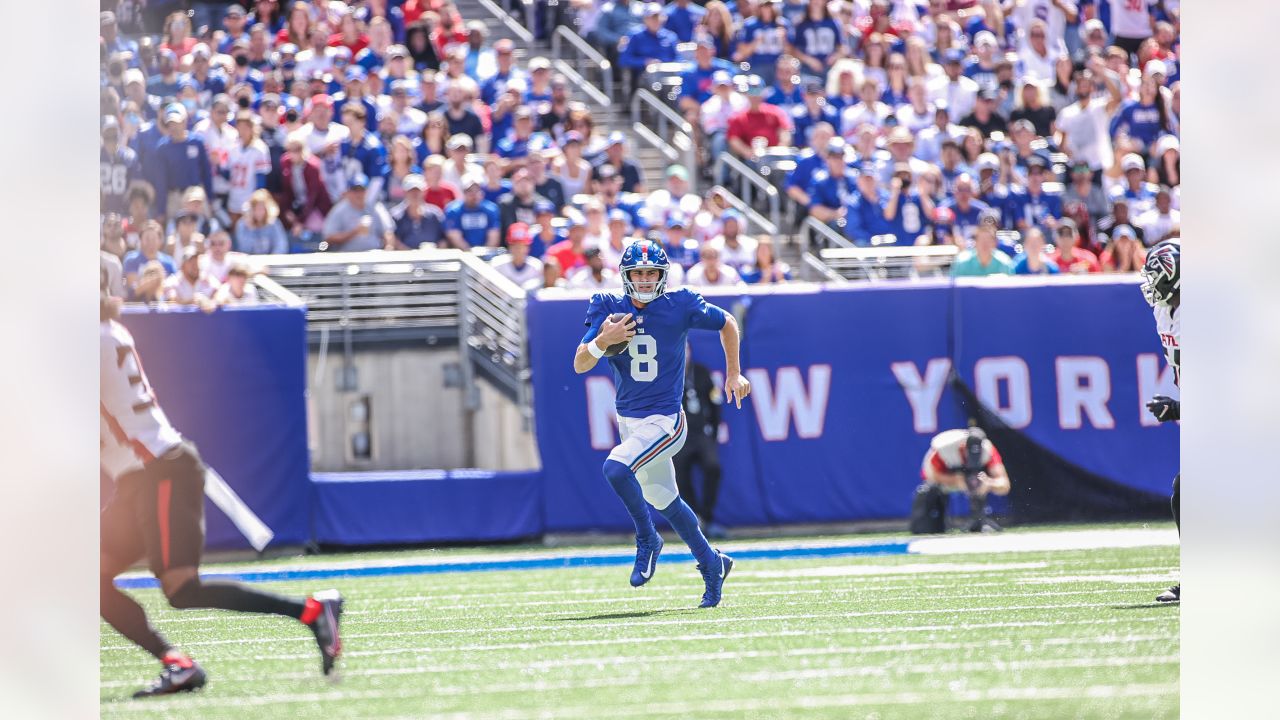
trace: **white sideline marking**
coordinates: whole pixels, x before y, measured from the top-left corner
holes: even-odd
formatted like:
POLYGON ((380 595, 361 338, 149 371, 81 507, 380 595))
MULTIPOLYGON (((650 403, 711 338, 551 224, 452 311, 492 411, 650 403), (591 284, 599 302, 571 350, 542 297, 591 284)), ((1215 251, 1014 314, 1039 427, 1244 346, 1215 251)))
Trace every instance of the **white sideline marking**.
POLYGON ((1009 552, 1027 552, 1114 549, 1160 546, 1177 546, 1179 541, 1176 529, 1113 529, 1115 530, 1053 531, 1029 533, 981 534, 913 540, 908 544, 908 553, 930 555, 967 554, 989 554, 1009 552))
POLYGON ((980 563, 920 563, 893 565, 853 565, 827 566, 781 570, 746 571, 739 574, 744 577, 759 578, 830 577, 855 576, 912 575, 931 573, 951 573, 990 572, 1014 570, 1042 569, 1049 566, 1046 562, 996 564, 980 563))
MULTIPOLYGON (((1091 686, 1083 688, 1065 687, 994 688, 982 690, 943 690, 928 692, 871 693, 708 701, 647 703, 636 705, 611 704, 607 714, 611 716, 641 716, 718 713, 735 713, 772 710, 785 711, 853 706, 964 702, 982 702, 994 700, 1106 699, 1176 695, 1180 689, 1176 683, 1091 686)), ((150 712, 181 709, 184 713, 202 708, 245 707, 355 699, 428 698, 431 692, 423 688, 413 693, 399 693, 384 691, 336 691, 329 693, 281 694, 252 697, 200 697, 104 705, 104 710, 127 712, 150 712)), ((511 720, 530 718, 530 709, 512 709, 493 712, 456 712, 431 715, 434 720, 511 720)), ((602 713, 601 705, 557 707, 555 718, 599 718, 602 713)), ((421 718, 421 715, 411 715, 404 718, 421 718)))
POLYGON ((1029 578, 1017 579, 1018 584, 1042 584, 1052 582, 1063 582, 1067 583, 1088 582, 1138 585, 1143 584, 1155 584, 1169 582, 1177 579, 1177 574, 1172 572, 1161 574, 1137 574, 1133 575, 1119 574, 1085 575, 1063 576, 1059 579, 1029 578))
MULTIPOLYGON (((800 549, 816 547, 855 547, 907 541, 909 553, 931 555, 1102 549, 1178 545, 1176 529, 1103 529, 1032 532, 1013 532, 995 535, 968 535, 915 539, 908 535, 873 539, 842 539, 834 538, 803 540, 743 541, 728 544, 724 549, 731 555, 734 549, 800 549)), ((553 549, 507 553, 475 553, 442 555, 438 552, 410 553, 388 558, 360 559, 308 563, 296 562, 277 564, 231 564, 206 566, 208 572, 229 573, 268 571, 333 570, 416 565, 439 565, 612 556, 633 550, 632 546, 615 546, 567 551, 553 549)), ((593 569, 597 566, 539 568, 537 570, 593 569)), ((120 578, 150 577, 147 572, 130 572, 120 578)), ((806 558, 775 558, 802 560, 806 558)))
MULTIPOLYGON (((1079 603, 1074 604, 1005 606, 999 607, 892 610, 774 615, 747 617, 698 617, 651 620, 630 619, 626 622, 603 622, 584 625, 564 625, 570 618, 563 618, 560 624, 536 624, 501 627, 432 629, 428 630, 406 630, 377 633, 343 633, 344 640, 373 638, 445 635, 469 635, 479 633, 504 633, 553 632, 565 630, 596 630, 608 628, 719 624, 745 622, 764 622, 826 618, 842 618, 945 614, 957 615, 1035 610, 1103 608, 1111 604, 1079 603)), ((241 644, 245 639, 226 639, 185 643, 183 648, 241 644)), ((487 646, 494 649, 544 646, 548 643, 523 643, 519 644, 487 646)), ((261 638, 257 641, 292 641, 286 638, 261 638)), ((480 649, 484 646, 470 646, 470 649, 480 649)), ((687 608, 690 613, 697 612, 692 608, 687 608)))
POLYGON ((1165 655, 1094 658, 1088 657, 1041 660, 995 660, 930 664, 820 668, 771 672, 757 672, 738 676, 737 680, 753 683, 824 679, 840 677, 881 677, 906 674, 973 673, 994 670, 1013 672, 1032 670, 1073 669, 1122 667, 1141 665, 1177 665, 1180 658, 1165 655))
MULTIPOLYGON (((878 611, 855 613, 788 615, 747 618, 712 618, 684 621, 657 621, 645 623, 597 623, 577 628, 567 628, 563 625, 538 625, 475 629, 447 629, 378 633, 344 634, 344 641, 380 638, 443 635, 476 635, 482 633, 552 631, 568 629, 595 630, 612 627, 644 628, 656 625, 749 622, 765 620, 805 620, 819 618, 843 618, 905 615, 986 613, 1024 610, 1100 608, 1110 607, 1110 604, 1075 604, 1071 605, 1045 605, 955 609, 878 611)), ((665 635, 627 638, 612 638, 436 647, 398 648, 345 652, 344 657, 422 652, 426 653, 496 651, 560 647, 650 643, 710 639, 738 639, 812 634, 812 629, 800 631, 779 630, 749 633, 665 635)), ((1171 622, 1163 613, 1149 618, 1119 618, 1073 622, 1061 621, 1023 621, 988 623, 952 623, 937 625, 890 627, 822 628, 828 634, 885 633, 969 629, 1048 627, 1070 624, 1115 624, 1121 622, 1171 622)), ((183 648, 291 643, 304 639, 300 638, 267 638, 255 637, 183 643, 183 648)), ((314 653, 289 656, 277 654, 262 657, 281 659, 311 657, 314 653)), ((110 649, 126 649, 132 647, 122 645, 110 649)))
MULTIPOLYGON (((345 610, 343 616, 343 627, 385 622, 390 615, 428 613, 435 622, 455 616, 438 616, 441 610, 464 610, 456 618, 471 617, 475 611, 484 609, 551 606, 568 608, 591 605, 615 605, 618 611, 643 609, 638 605, 671 603, 677 596, 676 592, 661 595, 643 595, 563 601, 510 602, 420 606, 374 610, 345 610)), ((915 585, 897 586, 904 589, 910 588, 919 592, 895 592, 895 598, 902 600, 916 598, 943 599, 937 590, 953 590, 943 597, 962 597, 966 599, 983 599, 1113 594, 1119 591, 1115 587, 1086 590, 1009 591, 992 593, 973 593, 968 590, 977 587, 1007 586, 1011 583, 974 583, 959 587, 952 585, 919 586, 915 585)), ((163 625, 232 621, 254 624, 279 622, 276 617, 257 615, 216 615, 184 616, 160 620, 163 625)), ((735 598, 751 598, 777 596, 791 597, 799 595, 833 595, 845 590, 867 591, 867 588, 827 588, 735 593, 735 598)), ((1143 580, 1143 576, 1133 576, 1133 585, 1166 582, 1174 578, 1173 574, 1148 576, 1156 580, 1143 580)), ((1028 584, 1058 584, 1059 577, 1017 581, 1028 584)), ((1088 576, 1062 576, 1061 582, 1085 582, 1093 579, 1088 576)), ((772 603, 778 606, 811 604, 815 601, 772 603)), ((106 649, 132 648, 132 645, 102 646, 106 649)), ((874 592, 888 592, 897 588, 875 587, 874 592)), ((679 589, 678 597, 683 598, 689 594, 686 589, 679 589)), ((1127 581, 1105 579, 1099 582, 1131 583, 1127 581)))
MULTIPOLYGON (((911 652, 921 650, 1016 650, 1015 643, 1006 638, 988 642, 922 643, 898 643, 859 647, 807 647, 776 651, 727 651, 635 656, 576 657, 572 659, 501 665, 431 665, 387 667, 354 670, 344 667, 343 678, 359 678, 394 675, 450 674, 504 670, 549 670, 574 666, 601 667, 619 665, 632 669, 637 664, 663 665, 670 663, 739 660, 778 659, 782 657, 809 657, 911 652)), ((1164 655, 1094 659, 1087 657, 1065 657, 1061 659, 970 662, 962 668, 959 664, 890 666, 887 670, 880 667, 838 667, 834 669, 795 670, 790 673, 752 673, 735 675, 742 682, 779 682, 783 680, 804 679, 804 674, 827 673, 813 678, 851 674, 938 673, 942 671, 1023 670, 1033 669, 1031 663, 1048 667, 1085 667, 1101 665, 1174 664, 1179 661, 1164 655)), ((605 688, 646 683, 649 679, 629 673, 622 676, 582 678, 552 685, 544 680, 527 683, 505 683, 498 685, 478 685, 471 683, 431 688, 431 694, 459 696, 475 693, 548 691, 552 689, 605 688)), ((1127 635, 1119 638, 1046 638, 1041 646, 1077 646, 1166 641, 1168 635, 1127 635)), ((315 677, 315 672, 273 674, 274 680, 306 680, 315 677)), ((100 684, 105 688, 133 688, 138 684, 129 680, 110 680, 100 684)), ((223 682, 245 682, 254 676, 219 676, 223 682)))

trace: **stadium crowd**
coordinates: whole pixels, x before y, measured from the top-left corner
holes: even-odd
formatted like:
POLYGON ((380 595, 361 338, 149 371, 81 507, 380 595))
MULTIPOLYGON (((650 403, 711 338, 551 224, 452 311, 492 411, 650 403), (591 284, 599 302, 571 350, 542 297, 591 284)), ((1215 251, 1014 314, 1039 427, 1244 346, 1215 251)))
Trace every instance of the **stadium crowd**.
POLYGON ((751 166, 785 169, 781 190, 810 216, 829 224, 857 245, 955 244, 961 248, 952 275, 1133 271, 1141 266, 1145 248, 1179 232, 1179 2, 1168 0, 756 0, 644 3, 583 1, 582 31, 643 84, 644 70, 679 62, 677 105, 697 128, 708 161, 728 151, 751 166))
POLYGON ((426 247, 507 248, 493 260, 497 270, 525 287, 613 287, 623 246, 646 232, 662 237, 676 262, 671 285, 688 276, 706 285, 786 281, 791 271, 773 258, 772 238, 748 238, 744 221, 719 194, 692 195, 686 167, 668 166, 659 187, 650 191, 621 134, 602 131, 546 57, 533 57, 520 70, 511 40, 489 42, 482 22, 464 22, 451 2, 402 2, 257 2, 251 10, 234 4, 221 8, 220 27, 193 28, 190 13, 174 12, 156 21, 123 2, 101 14, 102 258, 104 282, 116 293, 135 301, 214 304, 254 301, 253 287, 234 279, 252 272, 247 256, 285 252, 392 250, 426 247))
POLYGON ((530 57, 521 69, 511 40, 490 41, 484 23, 464 20, 449 0, 329 0, 200 5, 197 12, 163 12, 183 2, 119 0, 100 13, 102 276, 113 292, 137 301, 215 304, 255 302, 247 256, 266 253, 411 249, 420 247, 505 248, 493 261, 497 270, 526 288, 617 286, 617 262, 628 240, 645 235, 661 239, 673 260, 671 284, 723 285, 787 281, 792 271, 775 257, 774 238, 754 237, 722 192, 690 193, 690 172, 706 173, 717 153, 730 152, 756 168, 782 157, 793 164, 782 187, 788 198, 859 244, 960 244, 954 274, 1129 271, 1141 266, 1144 248, 1178 232, 1178 4, 1145 0, 900 0, 630 3, 577 0, 556 10, 639 82, 659 63, 680 63, 678 106, 698 127, 701 167, 668 166, 659 182, 645 179, 622 134, 605 132, 546 57, 530 57))

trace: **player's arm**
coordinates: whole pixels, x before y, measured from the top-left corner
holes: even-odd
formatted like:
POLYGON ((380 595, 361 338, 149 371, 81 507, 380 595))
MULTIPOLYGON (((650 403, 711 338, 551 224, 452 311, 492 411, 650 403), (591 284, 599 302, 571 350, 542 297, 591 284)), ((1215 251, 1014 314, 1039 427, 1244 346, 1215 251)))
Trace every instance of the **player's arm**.
POLYGON ((740 332, 735 318, 730 313, 725 313, 725 322, 720 331, 721 341, 724 351, 726 363, 726 384, 725 388, 726 398, 733 400, 737 408, 741 408, 741 401, 751 393, 751 386, 749 381, 741 375, 739 356, 740 342, 740 332))
POLYGON ((994 462, 985 469, 984 474, 985 476, 984 483, 989 493, 1001 496, 1007 495, 1010 490, 1010 481, 1006 469, 1002 462, 994 462))
POLYGON ((606 317, 597 330, 593 327, 578 347, 574 357, 574 371, 579 374, 587 372, 594 368, 608 347, 623 342, 629 341, 635 334, 636 323, 632 314, 627 314, 625 317, 615 322, 606 317))
POLYGON ((1157 420, 1161 423, 1180 420, 1180 401, 1165 395, 1155 395, 1146 405, 1147 408, 1157 420))

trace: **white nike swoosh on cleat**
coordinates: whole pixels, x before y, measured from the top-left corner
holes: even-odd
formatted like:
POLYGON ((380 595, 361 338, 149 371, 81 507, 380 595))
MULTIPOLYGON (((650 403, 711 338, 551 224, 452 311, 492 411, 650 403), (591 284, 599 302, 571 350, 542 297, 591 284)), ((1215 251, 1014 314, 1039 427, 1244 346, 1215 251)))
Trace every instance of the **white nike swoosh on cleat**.
POLYGON ((647 580, 651 577, 653 570, 655 557, 652 553, 649 559, 648 570, 640 573, 642 578, 647 580))

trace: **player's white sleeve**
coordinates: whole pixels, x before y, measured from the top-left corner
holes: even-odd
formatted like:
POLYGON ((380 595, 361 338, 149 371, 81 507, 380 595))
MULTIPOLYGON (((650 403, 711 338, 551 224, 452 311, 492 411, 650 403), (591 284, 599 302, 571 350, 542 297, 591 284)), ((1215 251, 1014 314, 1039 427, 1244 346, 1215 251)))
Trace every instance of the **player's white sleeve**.
POLYGON ((101 464, 104 471, 113 478, 140 468, 182 441, 182 437, 171 424, 157 403, 138 358, 131 335, 125 327, 113 320, 100 324, 100 426, 101 464))

